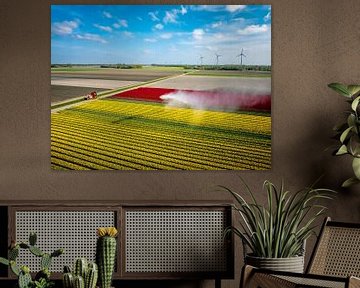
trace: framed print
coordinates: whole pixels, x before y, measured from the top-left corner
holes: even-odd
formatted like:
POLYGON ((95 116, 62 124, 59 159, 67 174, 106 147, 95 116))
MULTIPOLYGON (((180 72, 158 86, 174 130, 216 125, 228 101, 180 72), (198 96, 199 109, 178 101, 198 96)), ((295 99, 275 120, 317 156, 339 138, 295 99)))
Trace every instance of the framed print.
POLYGON ((266 170, 271 168, 271 5, 51 5, 51 168, 57 170, 266 170))

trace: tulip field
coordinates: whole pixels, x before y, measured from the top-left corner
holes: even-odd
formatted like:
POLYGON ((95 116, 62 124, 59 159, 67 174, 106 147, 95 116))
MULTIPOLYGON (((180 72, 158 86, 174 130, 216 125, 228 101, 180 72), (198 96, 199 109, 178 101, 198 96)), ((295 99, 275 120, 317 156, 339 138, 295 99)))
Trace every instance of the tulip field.
POLYGON ((158 102, 136 101, 130 99, 108 98, 88 102, 51 114, 51 163, 53 169, 66 170, 212 170, 262 170, 270 168, 271 152, 271 121, 270 114, 245 112, 234 113, 199 110, 185 108, 169 107, 158 102))

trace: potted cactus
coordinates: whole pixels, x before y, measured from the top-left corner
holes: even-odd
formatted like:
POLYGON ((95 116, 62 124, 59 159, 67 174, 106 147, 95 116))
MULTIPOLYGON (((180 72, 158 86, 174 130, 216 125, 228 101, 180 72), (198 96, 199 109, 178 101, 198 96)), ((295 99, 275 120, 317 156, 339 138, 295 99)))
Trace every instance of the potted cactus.
POLYGON ((70 267, 66 266, 64 267, 63 280, 63 288, 95 288, 97 283, 98 275, 98 269, 97 264, 92 262, 88 263, 87 259, 83 258, 78 258, 75 262, 73 271, 72 273, 70 267))
POLYGON ((48 288, 53 286, 54 284, 50 279, 51 274, 49 269, 53 258, 59 256, 63 254, 63 249, 58 249, 51 253, 47 253, 43 252, 40 248, 36 246, 37 238, 36 233, 30 233, 29 239, 29 243, 19 242, 21 243, 12 242, 8 252, 8 259, 0 257, 0 263, 6 265, 10 266, 11 271, 18 277, 18 288, 48 288), (35 276, 34 281, 31 276, 29 267, 25 265, 19 266, 16 262, 20 249, 24 249, 27 250, 34 255, 40 258, 40 263, 41 269, 35 276))
POLYGON ((98 235, 96 250, 96 259, 99 271, 99 288, 111 288, 112 277, 114 270, 116 255, 116 248, 117 244, 116 237, 118 233, 117 229, 114 227, 102 227, 97 229, 97 237, 98 235))

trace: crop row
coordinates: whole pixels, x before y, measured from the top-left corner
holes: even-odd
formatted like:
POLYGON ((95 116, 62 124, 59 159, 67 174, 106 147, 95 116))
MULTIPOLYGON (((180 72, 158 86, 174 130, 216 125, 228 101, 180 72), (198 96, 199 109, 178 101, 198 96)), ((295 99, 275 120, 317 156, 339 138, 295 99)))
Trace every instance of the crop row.
MULTIPOLYGON (((128 159, 134 159, 131 161, 138 162, 136 158, 146 159, 147 163, 157 162, 169 165, 178 169, 185 169, 190 166, 199 169, 212 169, 216 168, 221 169, 229 169, 243 165, 250 165, 254 163, 251 158, 245 157, 240 158, 238 164, 234 159, 226 161, 212 157, 208 157, 206 150, 203 154, 197 155, 191 151, 187 150, 175 149, 178 147, 173 147, 173 149, 166 149, 159 147, 154 147, 150 144, 143 141, 137 141, 133 139, 126 139, 120 140, 114 143, 106 143, 90 139, 83 136, 70 135, 66 135, 59 133, 54 133, 53 140, 54 144, 59 143, 70 145, 76 145, 76 147, 86 150, 90 147, 92 151, 98 154, 102 153, 111 157, 120 158, 128 157, 128 159), (179 166, 179 163, 186 163, 184 165, 179 166)), ((256 163, 261 167, 263 163, 256 163)), ((162 167, 162 169, 166 169, 170 167, 162 167)))
POLYGON ((84 144, 80 144, 71 142, 61 141, 53 141, 51 149, 52 153, 56 153, 64 155, 67 157, 72 157, 76 158, 77 164, 81 164, 89 166, 89 168, 93 169, 112 170, 144 170, 165 169, 163 165, 155 165, 157 164, 150 165, 148 162, 142 161, 143 165, 129 161, 126 161, 127 157, 126 156, 121 159, 113 158, 107 155, 100 153, 94 149, 89 150, 89 148, 84 144), (89 162, 96 165, 100 164, 103 168, 97 168, 92 166, 88 164, 89 162))
POLYGON ((173 108, 160 105, 152 105, 140 103, 135 103, 123 101, 116 101, 102 100, 78 106, 71 110, 80 111, 85 114, 93 114, 97 117, 111 118, 128 117, 143 117, 150 119, 165 121, 174 121, 183 123, 196 124, 208 127, 219 127, 229 129, 239 130, 262 133, 271 133, 271 118, 267 116, 253 115, 249 114, 233 113, 214 111, 205 111, 182 108, 173 108))
MULTIPOLYGON (((106 138, 113 138, 118 136, 123 137, 127 136, 133 138, 146 137, 146 142, 153 139, 160 142, 162 146, 164 142, 173 145, 180 143, 183 145, 190 146, 196 149, 198 146, 203 152, 203 149, 217 150, 221 153, 225 150, 235 153, 239 153, 239 145, 253 154, 266 155, 266 150, 270 150, 270 142, 269 140, 256 143, 252 143, 251 140, 258 140, 251 137, 241 137, 228 139, 221 135, 223 137, 217 137, 208 133, 204 135, 199 133, 189 133, 189 129, 184 133, 179 134, 176 127, 169 127, 165 131, 162 126, 160 131, 155 125, 138 126, 134 125, 122 125, 122 126, 105 123, 96 123, 85 119, 81 120, 77 118, 72 120, 67 116, 63 124, 59 124, 61 130, 65 125, 67 130, 78 130, 77 133, 83 131, 90 131, 90 134, 98 132, 102 135, 106 133, 106 138)), ((53 120, 53 124, 54 130, 57 121, 53 120)))
MULTIPOLYGON (((53 142, 56 143, 64 141, 69 145, 75 143, 80 145, 85 144, 84 149, 90 148, 98 153, 105 153, 112 157, 118 157, 120 154, 122 158, 126 155, 133 158, 142 157, 147 158, 150 163, 155 159, 160 161, 160 163, 168 163, 172 165, 172 162, 178 163, 186 162, 188 166, 194 166, 199 169, 209 169, 213 168, 228 169, 240 166, 254 164, 254 156, 246 153, 242 153, 241 148, 238 154, 232 154, 225 150, 215 155, 213 151, 197 151, 194 149, 184 148, 179 145, 157 145, 158 143, 151 141, 146 141, 146 138, 142 139, 137 137, 121 137, 118 138, 108 137, 113 140, 108 140, 100 134, 82 133, 76 130, 73 132, 63 132, 54 130, 53 133, 53 142), (199 166, 199 164, 208 166, 207 167, 199 166), (209 162, 208 158, 213 159, 209 162)), ((261 162, 268 162, 269 158, 265 159, 257 159, 259 167, 267 167, 261 162)), ((175 167, 179 169, 186 169, 184 165, 183 167, 175 167)))
POLYGON ((270 132, 256 125, 263 122, 267 123, 271 118, 264 116, 245 114, 204 111, 206 120, 197 122, 190 118, 189 109, 168 109, 159 104, 155 105, 122 101, 101 100, 88 103, 56 113, 52 113, 51 126, 51 157, 53 169, 96 170, 124 169, 129 170, 152 170, 156 169, 169 170, 177 169, 194 170, 243 169, 261 170, 270 168, 271 156, 271 136, 270 132), (246 129, 235 125, 241 118, 248 125, 246 129), (255 128, 251 130, 251 120, 256 121, 252 124, 255 128))
POLYGON ((99 144, 98 148, 107 150, 114 149, 114 152, 122 152, 118 150, 128 149, 130 154, 139 153, 139 149, 143 150, 147 153, 160 154, 167 153, 165 154, 173 153, 172 158, 180 157, 184 160, 188 158, 191 162, 197 159, 207 160, 210 158, 214 162, 221 164, 228 165, 231 163, 238 164, 245 163, 252 164, 256 158, 256 160, 260 166, 268 166, 270 156, 267 152, 265 155, 255 155, 251 150, 246 147, 239 147, 237 152, 222 149, 203 149, 194 145, 185 145, 181 142, 173 143, 169 143, 166 141, 159 141, 151 139, 146 136, 142 136, 121 135, 121 137, 114 135, 105 135, 100 132, 96 133, 88 131, 83 131, 76 129, 73 131, 65 131, 61 129, 54 129, 52 134, 57 137, 67 137, 73 141, 77 139, 84 142, 89 142, 89 146, 93 147, 99 144))
POLYGON ((83 123, 92 127, 97 127, 97 129, 109 129, 115 132, 123 131, 125 129, 129 129, 132 131, 139 131, 143 133, 145 127, 147 127, 146 131, 156 132, 160 135, 173 138, 188 139, 191 141, 199 142, 208 141, 221 141, 226 145, 233 145, 237 146, 240 142, 245 145, 253 147, 266 145, 270 146, 271 135, 265 135, 261 133, 254 133, 209 127, 196 126, 182 123, 172 122, 166 122, 151 120, 143 118, 133 117, 119 121, 96 121, 96 117, 84 117, 78 110, 71 114, 62 114, 61 116, 62 120, 59 122, 67 122, 72 125, 76 125, 78 123, 83 123))

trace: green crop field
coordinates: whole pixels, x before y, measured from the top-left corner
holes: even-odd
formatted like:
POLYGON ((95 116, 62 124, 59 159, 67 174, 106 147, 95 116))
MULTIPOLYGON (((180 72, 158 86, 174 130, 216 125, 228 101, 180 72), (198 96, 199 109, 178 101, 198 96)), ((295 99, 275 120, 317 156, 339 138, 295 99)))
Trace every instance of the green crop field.
POLYGON ((51 119, 51 163, 53 169, 66 170, 154 170, 158 169, 169 170, 225 170, 229 169, 240 170, 262 170, 270 168, 271 158, 271 119, 270 114, 242 113, 232 113, 213 111, 206 111, 183 108, 174 108, 155 103, 134 101, 102 99, 86 103, 52 114, 51 119))

